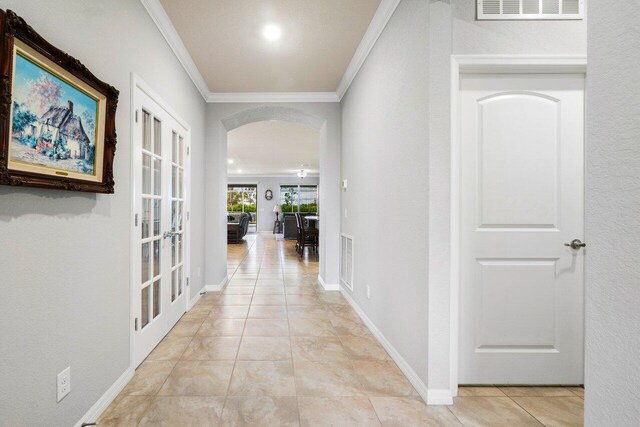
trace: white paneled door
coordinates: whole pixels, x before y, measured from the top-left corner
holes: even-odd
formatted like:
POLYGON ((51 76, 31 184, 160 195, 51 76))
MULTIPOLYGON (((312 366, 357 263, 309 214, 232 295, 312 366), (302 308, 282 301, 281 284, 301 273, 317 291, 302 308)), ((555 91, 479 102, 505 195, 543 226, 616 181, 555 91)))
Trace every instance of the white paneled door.
POLYGON ((583 384, 583 277, 585 249, 576 241, 572 247, 564 245, 578 239, 584 242, 584 129, 584 75, 552 74, 481 74, 461 76, 460 109, 461 164, 460 259, 460 384, 583 384))
POLYGON ((187 159, 188 131, 147 94, 136 88, 134 104, 136 112, 133 143, 134 214, 133 299, 134 330, 133 341, 133 366, 137 367, 183 315, 187 308, 186 275, 186 259, 185 252, 188 236, 185 218, 187 193, 185 183, 187 159))

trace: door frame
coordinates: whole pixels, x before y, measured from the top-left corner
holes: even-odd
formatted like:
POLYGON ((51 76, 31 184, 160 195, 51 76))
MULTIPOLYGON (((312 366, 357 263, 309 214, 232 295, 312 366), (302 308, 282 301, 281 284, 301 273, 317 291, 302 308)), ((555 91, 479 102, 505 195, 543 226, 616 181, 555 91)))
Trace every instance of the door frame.
POLYGON ((584 74, 586 79, 587 67, 587 57, 583 55, 550 56, 534 55, 451 55, 451 167, 450 182, 451 194, 450 219, 451 223, 450 236, 450 305, 449 309, 450 339, 449 358, 451 398, 458 395, 459 350, 460 314, 460 253, 461 249, 460 216, 461 197, 460 162, 461 151, 460 130, 460 98, 461 94, 460 77, 465 74, 571 74, 584 74))
MULTIPOLYGON (((136 147, 134 142, 136 129, 136 94, 139 89, 155 102, 181 126, 185 129, 184 139, 186 151, 184 169, 189 172, 184 174, 185 206, 185 219, 184 232, 186 237, 184 239, 187 244, 183 246, 184 254, 185 281, 184 292, 186 306, 184 311, 189 311, 192 306, 190 281, 191 239, 190 211, 191 207, 191 157, 190 153, 191 141, 191 127, 136 73, 132 72, 130 78, 131 85, 130 102, 130 159, 134 158, 136 147)), ((129 339, 129 361, 130 369, 135 370, 138 366, 133 366, 134 356, 134 343, 135 321, 134 294, 138 286, 134 271, 135 254, 138 249, 138 228, 135 223, 135 214, 134 210, 137 189, 134 178, 137 165, 130 160, 131 195, 129 211, 130 233, 130 246, 129 264, 130 273, 129 294, 130 298, 129 339)))

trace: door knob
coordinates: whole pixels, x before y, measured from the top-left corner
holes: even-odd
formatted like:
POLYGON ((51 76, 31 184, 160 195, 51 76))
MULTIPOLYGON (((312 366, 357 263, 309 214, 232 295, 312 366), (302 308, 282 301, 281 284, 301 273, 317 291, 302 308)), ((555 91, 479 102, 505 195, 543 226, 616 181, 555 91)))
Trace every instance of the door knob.
POLYGON ((178 234, 173 231, 167 231, 163 234, 163 238, 171 238, 178 234))
POLYGON ((572 243, 565 243, 564 246, 570 247, 575 250, 577 250, 581 248, 586 247, 586 243, 584 243, 580 240, 579 239, 575 239, 570 242, 572 243))

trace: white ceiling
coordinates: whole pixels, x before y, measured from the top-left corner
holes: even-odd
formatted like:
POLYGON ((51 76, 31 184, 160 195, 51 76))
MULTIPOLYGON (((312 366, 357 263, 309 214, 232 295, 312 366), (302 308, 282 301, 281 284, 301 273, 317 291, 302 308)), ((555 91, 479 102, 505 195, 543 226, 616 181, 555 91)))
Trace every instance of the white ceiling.
POLYGON ((245 125, 233 130, 228 133, 228 158, 233 160, 234 164, 227 164, 228 174, 233 176, 278 175, 290 175, 295 178, 297 172, 303 168, 311 174, 319 174, 319 141, 320 135, 317 130, 296 123, 280 121, 263 121, 245 125), (302 163, 310 166, 302 167, 302 163))
POLYGON ((254 92, 335 92, 382 0, 159 0, 165 11, 210 91, 227 93, 254 92), (278 24, 284 33, 279 41, 269 42, 262 37, 262 29, 269 23, 278 24))

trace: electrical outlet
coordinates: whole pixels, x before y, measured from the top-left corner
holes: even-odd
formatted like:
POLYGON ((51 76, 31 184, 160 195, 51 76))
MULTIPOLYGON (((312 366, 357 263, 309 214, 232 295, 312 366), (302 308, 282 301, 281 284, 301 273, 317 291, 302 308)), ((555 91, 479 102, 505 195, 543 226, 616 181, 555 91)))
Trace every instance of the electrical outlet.
POLYGON ((197 277, 200 278, 201 276, 201 267, 198 267, 197 272, 197 277))
POLYGON ((344 210, 344 217, 347 218, 348 218, 348 211, 346 207, 344 210))
POLYGON ((371 299, 370 285, 366 285, 366 293, 367 299, 371 299))
POLYGON ((70 393, 71 389, 70 366, 65 369, 57 375, 57 402, 60 402, 64 397, 70 393))

